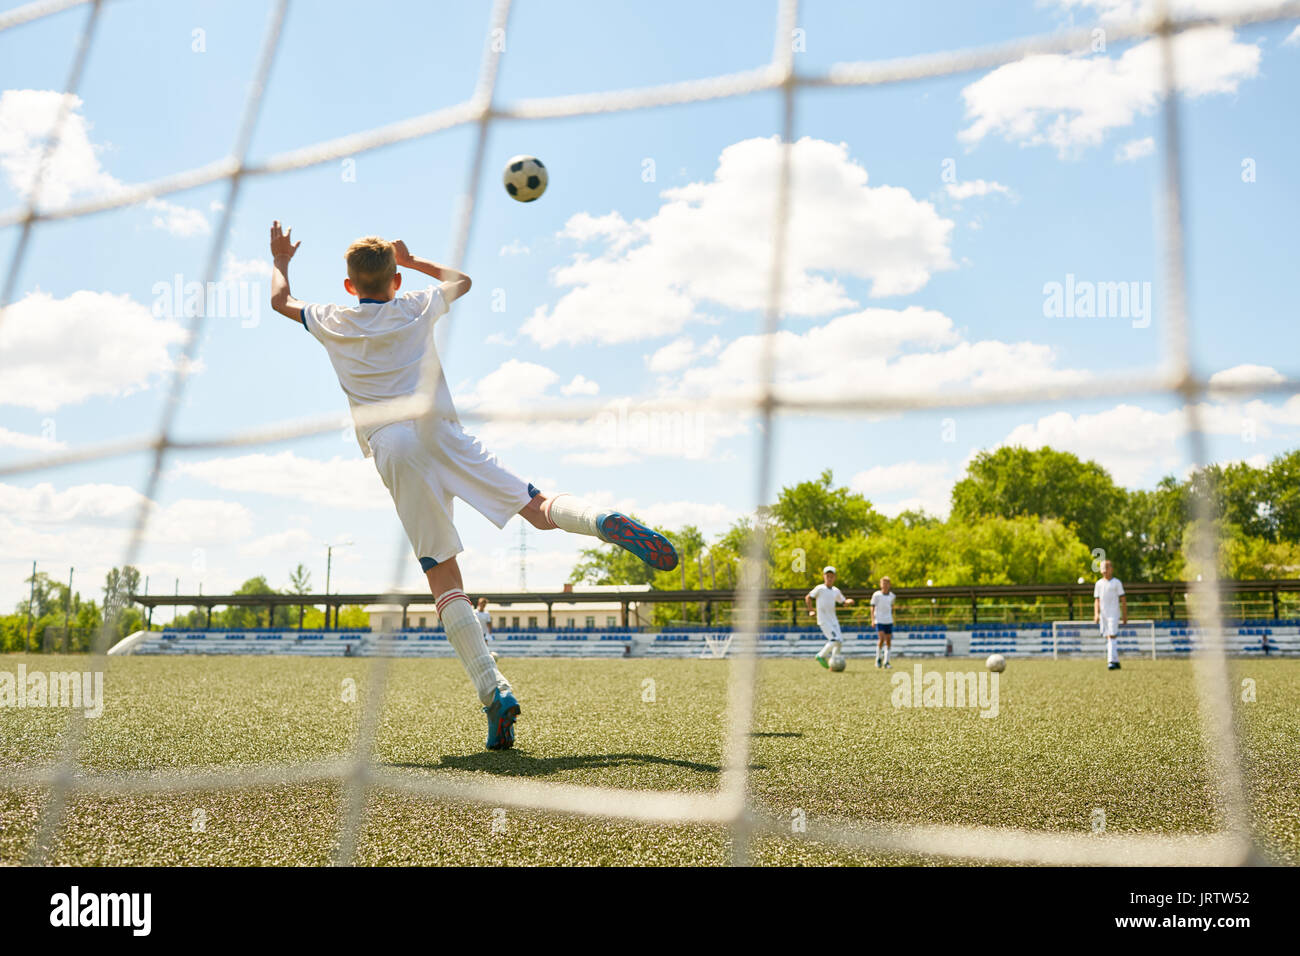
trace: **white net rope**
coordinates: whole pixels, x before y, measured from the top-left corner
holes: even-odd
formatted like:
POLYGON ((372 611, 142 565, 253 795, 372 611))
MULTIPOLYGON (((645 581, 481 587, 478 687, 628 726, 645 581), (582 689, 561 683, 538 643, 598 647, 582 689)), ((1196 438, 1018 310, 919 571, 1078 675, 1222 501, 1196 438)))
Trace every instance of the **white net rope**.
MULTIPOLYGON (((749 863, 756 835, 809 839, 859 851, 999 862, 1055 864, 1233 864, 1252 859, 1251 825, 1239 759, 1225 649, 1220 641, 1193 658, 1203 734, 1217 799, 1218 831, 1210 834, 1139 835, 1028 831, 990 827, 858 825, 811 819, 793 833, 788 819, 752 807, 748 786, 749 751, 757 674, 755 646, 765 599, 761 575, 747 575, 738 592, 738 616, 729 656, 728 717, 720 787, 712 793, 654 792, 532 782, 415 778, 376 766, 373 757, 388 665, 382 657, 372 661, 358 737, 348 760, 234 769, 96 775, 79 769, 85 717, 75 710, 63 735, 61 757, 50 769, 0 772, 0 788, 45 788, 49 795, 27 859, 35 864, 49 861, 68 798, 74 794, 160 794, 334 782, 343 786, 335 862, 354 863, 367 796, 374 787, 439 800, 670 825, 701 824, 727 828, 733 864, 749 863)), ((904 395, 871 391, 795 399, 776 392, 774 334, 781 327, 792 152, 801 89, 880 86, 988 70, 1036 54, 1089 52, 1093 30, 1071 30, 977 48, 880 61, 838 64, 818 73, 797 71, 792 40, 798 17, 798 0, 779 0, 772 60, 755 69, 680 83, 497 104, 494 96, 502 51, 492 38, 504 36, 512 2, 495 0, 478 83, 471 99, 453 106, 251 162, 247 154, 270 71, 275 61, 290 0, 274 0, 234 145, 228 157, 84 202, 43 209, 38 189, 81 80, 105 0, 38 0, 0 15, 1 32, 77 7, 88 7, 62 103, 25 205, 0 212, 0 228, 17 227, 18 237, 0 288, 0 323, 6 322, 32 234, 42 223, 86 217, 217 182, 228 184, 222 215, 206 257, 205 286, 216 278, 244 179, 302 169, 465 126, 477 131, 463 203, 454 223, 452 265, 461 267, 470 244, 488 132, 497 119, 544 120, 678 105, 779 91, 782 110, 782 158, 775 197, 775 230, 755 395, 710 402, 714 411, 754 414, 760 422, 753 501, 764 505, 770 496, 775 424, 779 415, 858 414, 1061 402, 1079 397, 1075 385, 904 395)), ((1172 40, 1181 33, 1215 25, 1232 27, 1300 19, 1300 0, 1208 17, 1174 18, 1163 4, 1151 17, 1105 24, 1108 43, 1160 37, 1163 51, 1163 247, 1168 304, 1163 368, 1095 381, 1096 393, 1117 396, 1170 395, 1183 400, 1189 433, 1188 461, 1197 468, 1209 461, 1198 405, 1210 385, 1193 367, 1186 305, 1179 113, 1172 40)), ((209 437, 175 435, 173 428, 204 326, 203 309, 192 316, 157 428, 147 435, 89 445, 0 465, 0 476, 18 475, 148 451, 152 461, 122 565, 136 563, 167 455, 172 451, 262 445, 336 431, 337 414, 301 418, 209 437)), ((1216 634, 1222 626, 1214 570, 1217 541, 1201 534, 1191 557, 1204 571, 1192 604, 1196 626, 1216 634)), ((480 408, 461 417, 471 421, 586 421, 605 410, 595 403, 568 402, 524 410, 480 408)), ((437 367, 426 367, 417 396, 367 409, 368 422, 396 421, 433 413, 437 367)), ((1300 380, 1289 376, 1271 383, 1214 383, 1215 395, 1297 394, 1300 380)), ((116 621, 109 614, 93 648, 95 669, 108 670, 105 641, 116 621)), ((638 404, 646 412, 694 411, 691 402, 660 400, 638 404)), ((1213 504, 1201 494, 1192 517, 1209 523, 1213 504)), ((746 563, 756 567, 762 541, 754 535, 746 563)))

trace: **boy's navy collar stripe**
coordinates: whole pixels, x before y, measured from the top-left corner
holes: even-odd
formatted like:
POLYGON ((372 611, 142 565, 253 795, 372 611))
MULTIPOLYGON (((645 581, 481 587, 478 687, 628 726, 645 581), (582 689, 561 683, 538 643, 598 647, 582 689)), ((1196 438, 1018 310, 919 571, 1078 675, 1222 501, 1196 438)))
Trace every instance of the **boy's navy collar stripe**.
POLYGON ((382 300, 371 298, 359 298, 359 304, 384 304, 384 302, 389 300, 382 300))

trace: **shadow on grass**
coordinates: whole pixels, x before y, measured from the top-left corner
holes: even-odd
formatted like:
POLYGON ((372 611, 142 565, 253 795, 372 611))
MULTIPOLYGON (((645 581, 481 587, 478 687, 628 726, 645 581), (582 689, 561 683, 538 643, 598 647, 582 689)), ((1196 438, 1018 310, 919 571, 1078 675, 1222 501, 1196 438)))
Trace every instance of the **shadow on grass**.
MULTIPOLYGON (((437 770, 444 769, 478 771, 507 776, 540 777, 571 770, 596 769, 629 766, 669 766, 709 774, 721 773, 718 765, 637 753, 587 754, 556 757, 535 757, 517 749, 497 752, 483 752, 467 755, 443 755, 437 763, 400 762, 384 764, 388 768, 437 770)), ((763 770, 763 766, 755 765, 750 769, 763 770)))
POLYGON ((805 735, 801 732, 751 732, 750 736, 756 738, 801 738, 805 735))

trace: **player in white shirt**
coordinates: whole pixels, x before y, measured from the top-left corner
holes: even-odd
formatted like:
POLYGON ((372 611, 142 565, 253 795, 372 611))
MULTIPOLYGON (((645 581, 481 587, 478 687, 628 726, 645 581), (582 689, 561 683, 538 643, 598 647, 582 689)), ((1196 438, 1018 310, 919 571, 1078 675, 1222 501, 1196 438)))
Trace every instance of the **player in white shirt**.
POLYGON ((827 639, 826 643, 814 658, 824 668, 829 668, 829 658, 840 652, 842 640, 841 632, 837 617, 837 604, 854 605, 854 599, 846 599, 839 588, 835 586, 836 572, 834 567, 828 566, 823 569, 823 583, 816 586, 805 596, 805 604, 810 616, 815 616, 820 627, 827 639))
POLYGON ((1120 626, 1127 624, 1127 601, 1122 582, 1114 576, 1113 565, 1109 559, 1102 562, 1102 578, 1098 579, 1094 588, 1094 621, 1099 624, 1100 635, 1107 641, 1107 665, 1109 670, 1120 669, 1117 646, 1117 637, 1120 626))
POLYGON ((501 528, 517 513, 542 531, 555 528, 595 537, 628 550, 656 569, 669 571, 679 563, 674 547, 661 535, 610 509, 600 509, 569 494, 546 496, 507 469, 459 424, 433 340, 433 324, 472 286, 468 275, 411 254, 404 242, 368 237, 355 242, 347 249, 345 290, 360 301, 350 305, 310 305, 291 296, 287 267, 299 246, 276 220, 271 227, 272 307, 304 328, 324 346, 353 411, 356 434, 363 453, 373 460, 394 501, 402 524, 429 583, 447 637, 470 676, 488 719, 488 749, 511 748, 520 704, 489 653, 481 625, 465 592, 456 557, 463 548, 452 521, 454 498, 461 499, 501 528), (434 375, 434 408, 394 422, 374 422, 368 407, 417 395, 424 372, 434 375), (423 290, 398 295, 403 279, 397 268, 413 269, 437 281, 423 290))
MULTIPOLYGON (((481 597, 478 602, 475 616, 479 622, 485 638, 486 642, 493 642, 494 638, 492 630, 491 615, 487 610, 487 599, 481 597)), ((499 660, 495 652, 489 650, 490 655, 494 661, 499 660)))
POLYGON ((892 668, 889 660, 892 642, 893 608, 897 595, 893 592, 891 579, 887 576, 883 576, 880 581, 880 588, 874 592, 870 600, 872 611, 872 624, 877 633, 876 667, 892 668))

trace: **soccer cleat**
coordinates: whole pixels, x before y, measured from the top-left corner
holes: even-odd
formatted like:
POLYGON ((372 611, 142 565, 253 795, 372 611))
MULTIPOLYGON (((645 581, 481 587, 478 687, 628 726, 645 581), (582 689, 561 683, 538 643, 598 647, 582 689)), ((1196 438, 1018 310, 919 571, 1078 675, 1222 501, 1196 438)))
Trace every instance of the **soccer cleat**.
POLYGON ((877 668, 881 668, 882 666, 881 659, 876 657, 875 662, 875 667, 877 668))
POLYGON ((1108 663, 1108 670, 1116 670, 1121 669, 1121 664, 1117 661, 1108 663))
POLYGON ((824 668, 828 669, 829 667, 827 660, 820 655, 815 655, 815 660, 824 668))
POLYGON ((511 748, 515 742, 514 724, 521 711, 519 704, 511 692, 504 695, 497 688, 491 703, 482 709, 487 714, 488 726, 488 735, 485 747, 490 750, 502 750, 511 748))
POLYGON ((657 570, 670 571, 678 566, 678 556, 674 547, 664 536, 616 511, 598 515, 596 521, 599 537, 603 540, 623 548, 657 570))
POLYGON ((892 664, 888 661, 887 661, 883 663, 883 668, 888 669, 892 669, 892 664))

